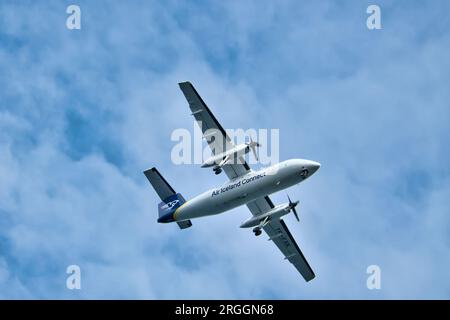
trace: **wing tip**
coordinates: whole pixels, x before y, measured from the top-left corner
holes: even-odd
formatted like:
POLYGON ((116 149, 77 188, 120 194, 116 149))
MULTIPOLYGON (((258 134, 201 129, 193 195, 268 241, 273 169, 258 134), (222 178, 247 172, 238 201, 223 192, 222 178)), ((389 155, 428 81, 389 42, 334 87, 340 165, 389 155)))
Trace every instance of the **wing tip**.
POLYGON ((192 86, 192 83, 189 81, 185 81, 184 82, 180 82, 177 84, 181 87, 180 88, 187 86, 192 86))
POLYGON ((156 167, 152 167, 150 168, 149 168, 143 171, 144 174, 146 174, 150 172, 154 172, 157 171, 156 167))
POLYGON ((306 282, 310 282, 311 280, 315 279, 316 275, 313 273, 311 276, 306 278, 305 276, 304 278, 306 282))

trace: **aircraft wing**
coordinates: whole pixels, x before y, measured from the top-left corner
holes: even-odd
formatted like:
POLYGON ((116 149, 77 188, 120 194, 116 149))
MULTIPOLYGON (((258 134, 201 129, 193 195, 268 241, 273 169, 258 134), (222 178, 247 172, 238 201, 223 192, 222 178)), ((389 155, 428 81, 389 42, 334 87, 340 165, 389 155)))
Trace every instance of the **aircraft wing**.
MULTIPOLYGON (((203 134, 203 136, 206 140, 212 151, 213 155, 219 154, 231 149, 234 145, 224 129, 217 120, 206 104, 197 92, 193 85, 189 82, 179 83, 180 88, 189 104, 192 114, 195 118, 203 134)), ((232 179, 246 174, 251 171, 246 161, 240 156, 236 164, 232 163, 223 165, 223 169, 229 178, 232 179)))
MULTIPOLYGON (((263 227, 264 231, 268 234, 270 240, 274 242, 283 254, 287 260, 289 260, 300 273, 306 281, 309 281, 316 277, 314 273, 285 223, 282 219, 276 219, 270 221, 267 225, 263 227)), ((265 197, 261 197, 247 204, 247 206, 254 216, 260 215, 274 207, 270 197, 266 196, 265 197)))

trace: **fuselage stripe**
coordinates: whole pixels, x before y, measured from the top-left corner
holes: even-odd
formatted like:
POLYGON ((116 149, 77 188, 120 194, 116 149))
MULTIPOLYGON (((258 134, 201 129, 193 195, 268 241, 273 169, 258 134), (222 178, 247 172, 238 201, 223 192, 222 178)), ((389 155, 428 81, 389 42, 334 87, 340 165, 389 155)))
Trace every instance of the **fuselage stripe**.
POLYGON ((189 202, 187 200, 186 202, 181 205, 181 206, 176 209, 173 215, 173 219, 176 220, 177 220, 177 215, 179 214, 179 210, 185 205, 189 202))

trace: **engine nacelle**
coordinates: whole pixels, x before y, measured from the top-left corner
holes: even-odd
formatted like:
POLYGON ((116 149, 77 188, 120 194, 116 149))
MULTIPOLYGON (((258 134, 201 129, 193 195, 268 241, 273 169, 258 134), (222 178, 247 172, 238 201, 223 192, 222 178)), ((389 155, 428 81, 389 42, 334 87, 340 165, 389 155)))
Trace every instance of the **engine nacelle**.
POLYGON ((257 226, 266 218, 269 217, 269 219, 281 218, 283 216, 289 213, 291 209, 290 205, 289 203, 285 203, 277 206, 264 214, 252 217, 243 222, 240 226, 242 228, 249 228, 257 226))
POLYGON ((220 167, 229 162, 230 161, 235 161, 235 159, 249 152, 249 148, 247 144, 242 144, 236 146, 231 149, 224 152, 211 157, 204 161, 201 167, 205 168, 206 167, 218 166, 220 167))

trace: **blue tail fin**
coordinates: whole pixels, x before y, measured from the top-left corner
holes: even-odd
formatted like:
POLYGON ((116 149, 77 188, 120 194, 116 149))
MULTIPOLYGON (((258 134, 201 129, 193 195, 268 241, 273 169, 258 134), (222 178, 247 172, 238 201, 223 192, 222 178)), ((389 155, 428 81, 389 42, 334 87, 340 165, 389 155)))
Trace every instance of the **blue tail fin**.
POLYGON ((173 222, 175 221, 173 216, 177 208, 179 208, 182 204, 186 202, 182 195, 179 192, 168 197, 158 204, 158 211, 159 215, 158 222, 162 223, 173 222))
MULTIPOLYGON (((158 171, 156 168, 152 168, 143 172, 159 196, 162 201, 158 206, 158 210, 159 216, 157 221, 161 223, 173 222, 175 221, 174 216, 176 209, 186 202, 182 195, 180 193, 176 193, 175 191, 158 171)), ((183 221, 176 221, 178 225, 181 229, 189 228, 192 224, 190 220, 185 220, 183 221)))

